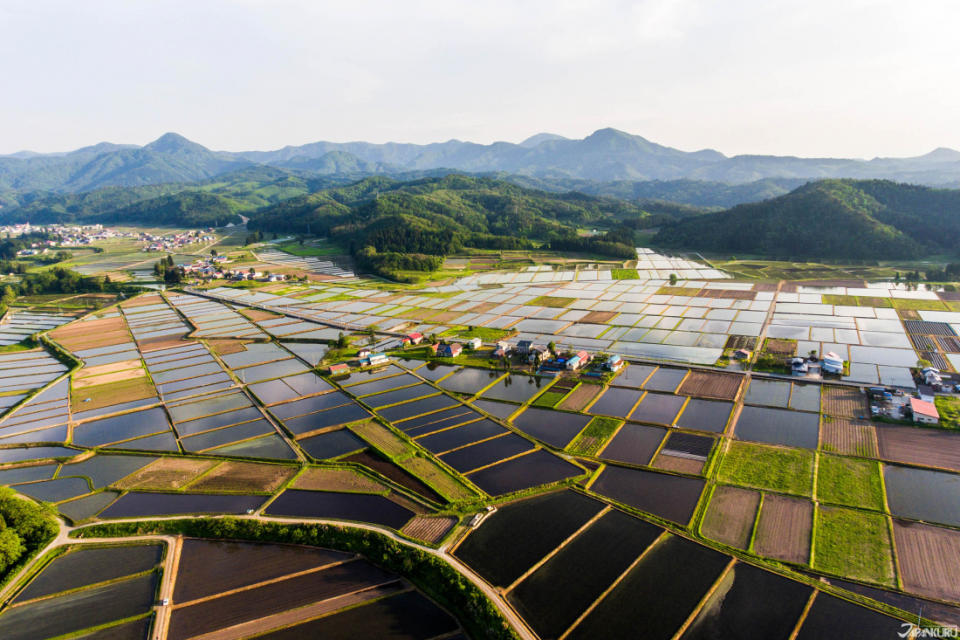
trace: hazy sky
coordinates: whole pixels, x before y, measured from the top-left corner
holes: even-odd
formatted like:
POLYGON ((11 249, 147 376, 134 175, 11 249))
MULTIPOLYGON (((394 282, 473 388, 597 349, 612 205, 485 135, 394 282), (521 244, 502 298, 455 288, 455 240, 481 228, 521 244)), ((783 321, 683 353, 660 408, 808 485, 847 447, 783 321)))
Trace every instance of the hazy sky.
POLYGON ((267 149, 319 140, 349 140, 429 142, 454 138, 481 142, 518 141, 543 130, 577 138, 609 125, 685 151, 708 147, 724 152, 843 156, 918 155, 939 146, 960 147, 960 3, 955 0, 583 0, 389 0, 0 0, 0 152, 65 150, 105 140, 142 144, 172 130, 214 149, 267 149))

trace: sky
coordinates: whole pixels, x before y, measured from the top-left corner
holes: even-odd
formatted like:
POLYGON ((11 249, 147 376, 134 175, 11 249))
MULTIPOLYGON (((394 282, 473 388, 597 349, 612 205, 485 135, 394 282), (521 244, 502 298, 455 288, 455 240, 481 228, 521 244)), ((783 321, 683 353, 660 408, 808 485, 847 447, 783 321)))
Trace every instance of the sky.
POLYGON ((424 143, 456 139, 487 143, 499 140, 517 142, 542 131, 578 138, 609 126, 687 151, 711 147, 729 155, 744 153, 841 157, 912 156, 943 146, 960 149, 960 62, 956 42, 960 3, 955 0, 579 0, 386 0, 2 0, 0 14, 0 153, 64 151, 103 141, 144 144, 171 130, 218 151, 263 150, 321 140, 424 143))

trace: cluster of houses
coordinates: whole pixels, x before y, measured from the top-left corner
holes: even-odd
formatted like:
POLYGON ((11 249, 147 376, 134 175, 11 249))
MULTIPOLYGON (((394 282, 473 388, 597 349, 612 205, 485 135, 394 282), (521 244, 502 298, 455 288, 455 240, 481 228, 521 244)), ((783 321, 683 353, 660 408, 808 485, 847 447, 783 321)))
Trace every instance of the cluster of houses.
POLYGON ((185 246, 200 243, 210 243, 215 241, 216 237, 212 234, 212 230, 203 231, 197 230, 188 231, 165 235, 159 235, 143 232, 138 235, 138 240, 146 244, 141 251, 150 252, 169 251, 178 249, 185 246))
POLYGON ((253 280, 267 282, 274 282, 283 281, 288 277, 284 274, 261 272, 249 268, 245 269, 239 268, 235 269, 225 268, 229 261, 225 255, 217 255, 206 258, 198 259, 191 264, 183 267, 185 274, 200 278, 204 280, 223 279, 235 281, 253 280))
POLYGON ((20 256, 42 255, 52 248, 75 247, 82 247, 90 245, 96 241, 118 237, 137 237, 136 233, 126 233, 106 228, 101 225, 33 225, 26 224, 8 225, 0 227, 0 234, 13 237, 36 232, 47 233, 51 236, 49 240, 33 242, 30 246, 18 252, 20 256))

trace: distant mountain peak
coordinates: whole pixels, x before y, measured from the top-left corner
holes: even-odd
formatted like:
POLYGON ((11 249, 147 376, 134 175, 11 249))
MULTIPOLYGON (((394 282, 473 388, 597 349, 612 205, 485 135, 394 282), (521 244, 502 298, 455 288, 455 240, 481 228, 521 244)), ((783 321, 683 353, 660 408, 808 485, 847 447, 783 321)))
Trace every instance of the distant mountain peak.
POLYGON ((143 149, 161 153, 174 153, 180 151, 209 151, 206 147, 191 141, 185 137, 174 132, 169 132, 164 134, 156 140, 144 146, 143 149))
POLYGON ((945 147, 939 147, 922 156, 923 159, 942 161, 960 161, 960 151, 945 147))
POLYGON ((531 136, 519 143, 519 146, 527 148, 531 148, 548 141, 567 140, 569 139, 560 135, 547 132, 543 132, 531 136))

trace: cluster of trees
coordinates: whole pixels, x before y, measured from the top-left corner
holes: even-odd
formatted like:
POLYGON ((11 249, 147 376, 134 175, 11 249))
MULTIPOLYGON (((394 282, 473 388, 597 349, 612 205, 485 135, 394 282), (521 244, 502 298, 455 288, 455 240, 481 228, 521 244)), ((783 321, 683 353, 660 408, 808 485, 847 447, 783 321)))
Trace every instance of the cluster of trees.
POLYGON ((515 640, 516 635, 494 606, 479 589, 441 559, 423 551, 402 544, 382 534, 373 531, 318 524, 301 524, 293 525, 234 518, 154 521, 135 523, 113 523, 98 525, 80 531, 86 537, 104 537, 153 534, 179 534, 191 537, 262 541, 317 546, 359 554, 385 569, 404 576, 459 619, 471 637, 484 640, 515 640))
POLYGON ((17 496, 12 489, 0 486, 0 583, 21 559, 28 556, 48 543, 58 533, 58 526, 54 517, 55 511, 48 505, 25 500, 17 496))
MULTIPOLYGON (((924 279, 929 282, 943 282, 960 281, 960 263, 949 263, 942 269, 929 269, 924 272, 924 279)), ((918 270, 912 274, 908 274, 907 280, 911 282, 920 282, 920 274, 918 270)))
POLYGON ((154 274, 157 279, 171 285, 175 285, 181 283, 183 279, 184 273, 183 269, 175 265, 174 261, 171 255, 167 256, 154 264, 154 274))
POLYGON ((61 250, 54 253, 49 253, 40 255, 35 258, 36 261, 45 264, 52 264, 69 260, 74 256, 70 251, 61 250))
POLYGON ((50 235, 45 232, 33 232, 15 236, 8 236, 0 241, 0 259, 6 260, 10 260, 16 257, 18 252, 29 247, 36 242, 44 242, 50 239, 50 235))
POLYGON ((367 246, 354 253, 358 268, 392 279, 402 279, 396 272, 401 271, 418 271, 429 272, 437 270, 442 266, 444 258, 439 255, 429 255, 420 253, 378 252, 373 246, 367 246))
POLYGON ((27 272, 29 265, 23 262, 7 260, 0 260, 0 274, 23 274, 27 272))
POLYGON ((553 250, 591 253, 626 259, 636 259, 636 250, 634 246, 611 240, 606 236, 591 236, 587 237, 568 236, 561 238, 549 241, 549 248, 553 250))

